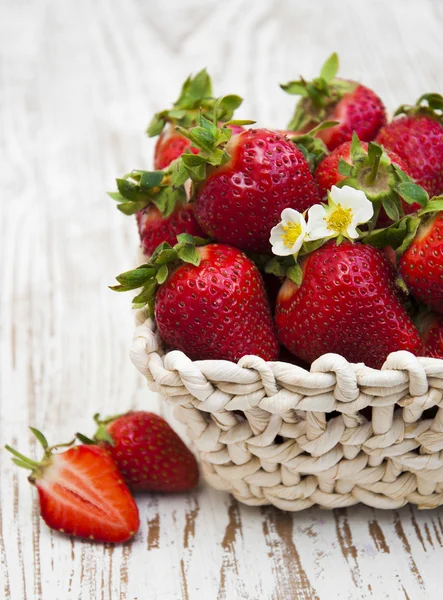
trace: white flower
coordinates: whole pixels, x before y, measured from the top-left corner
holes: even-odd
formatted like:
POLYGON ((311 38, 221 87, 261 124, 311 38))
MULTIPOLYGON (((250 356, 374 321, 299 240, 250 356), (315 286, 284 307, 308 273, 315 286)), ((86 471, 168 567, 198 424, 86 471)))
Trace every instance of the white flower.
POLYGON ((276 255, 280 256, 297 255, 302 245, 307 233, 307 225, 304 216, 296 210, 289 208, 285 208, 281 214, 281 222, 271 229, 270 240, 272 247, 272 252, 276 255))
POLYGON ((342 236, 349 239, 354 239, 358 238, 358 233, 356 227, 361 224, 368 222, 374 214, 373 204, 366 196, 363 191, 357 190, 348 186, 344 186, 340 188, 333 186, 331 190, 328 194, 328 206, 318 204, 311 207, 308 212, 308 221, 307 225, 308 239, 313 240, 342 236))

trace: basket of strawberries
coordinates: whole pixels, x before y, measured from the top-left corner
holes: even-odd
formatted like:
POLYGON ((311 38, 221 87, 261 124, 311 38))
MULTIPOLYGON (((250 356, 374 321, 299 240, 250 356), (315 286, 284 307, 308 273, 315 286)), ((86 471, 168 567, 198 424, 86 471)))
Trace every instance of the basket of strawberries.
POLYGON ((437 94, 423 95, 415 106, 402 106, 388 124, 382 100, 360 83, 337 78, 338 59, 335 53, 326 61, 318 78, 310 82, 301 79, 282 86, 285 91, 301 96, 287 131, 266 130, 232 118, 242 99, 233 95, 215 99, 206 70, 187 80, 173 108, 155 115, 147 133, 158 136, 153 172, 136 170, 117 181, 118 191, 111 194, 124 214, 136 214, 145 263, 117 277, 116 291, 139 290, 133 304, 139 310, 131 358, 138 369, 175 410, 176 417, 185 424, 196 447, 206 479, 213 487, 231 492, 239 501, 252 505, 271 504, 291 512, 316 505, 326 508, 345 507, 361 502, 379 508, 397 508, 409 502, 426 509, 443 504, 443 206, 443 98, 437 94))

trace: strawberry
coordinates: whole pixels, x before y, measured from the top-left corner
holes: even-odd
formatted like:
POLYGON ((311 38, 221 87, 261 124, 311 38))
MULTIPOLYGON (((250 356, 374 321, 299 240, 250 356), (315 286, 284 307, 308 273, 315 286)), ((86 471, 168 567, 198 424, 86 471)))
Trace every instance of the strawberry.
POLYGON ((438 212, 431 213, 430 218, 423 220, 415 236, 401 257, 399 264, 399 271, 408 289, 414 297, 440 313, 443 313, 443 209, 438 212))
MULTIPOLYGON (((154 153, 154 168, 162 170, 167 168, 170 164, 187 150, 193 154, 199 154, 199 149, 191 145, 191 141, 175 129, 175 127, 169 124, 166 129, 162 132, 157 141, 154 153)), ((244 131, 244 127, 233 125, 228 125, 234 135, 244 131)))
POLYGON ((443 316, 430 312, 420 321, 419 326, 422 338, 426 345, 427 351, 427 355, 431 357, 443 359, 443 316))
MULTIPOLYGON (((410 214, 418 210, 422 207, 407 196, 407 201, 401 196, 402 183, 408 182, 408 168, 405 162, 390 151, 384 151, 378 144, 361 142, 354 133, 352 142, 346 142, 335 149, 318 164, 315 173, 315 178, 323 196, 340 181, 342 185, 349 185, 365 192, 366 196, 380 209, 377 220, 378 226, 385 226, 391 222, 399 219, 402 214, 410 214), (390 216, 386 215, 386 210, 390 216), (402 171, 401 175, 398 169, 402 171)), ((407 194, 404 190, 403 196, 407 194)))
POLYGON ((401 115, 382 128, 377 135, 376 141, 387 149, 396 153, 408 166, 408 171, 411 177, 428 192, 431 197, 443 193, 443 97, 437 94, 426 94, 421 96, 414 107, 405 105, 400 107, 394 115, 401 115), (422 102, 427 102, 428 106, 423 106, 422 102))
POLYGON ((105 542, 123 542, 133 537, 139 528, 139 516, 137 506, 113 461, 106 450, 97 446, 79 445, 59 453, 53 454, 54 447, 50 448, 45 437, 38 431, 31 428, 44 450, 43 459, 39 462, 29 459, 10 447, 5 447, 16 457, 12 460, 19 466, 31 470, 29 481, 36 486, 39 496, 41 517, 49 527, 69 535, 105 542))
MULTIPOLYGON (((186 491, 196 486, 199 478, 198 467, 195 457, 180 438, 162 417, 153 413, 142 411, 135 411, 101 420, 98 415, 93 416, 99 427, 92 440, 107 451, 117 466, 128 487, 133 491, 174 492, 186 491)), ((79 439, 92 442, 78 434, 79 439)))
POLYGON ((219 128, 202 117, 200 126, 184 132, 201 151, 198 156, 183 155, 184 177, 179 173, 178 182, 189 176, 193 179, 195 188, 196 217, 203 231, 209 236, 221 242, 234 245, 242 249, 259 252, 270 252, 269 238, 270 230, 279 221, 282 209, 290 207, 303 211, 319 201, 319 194, 308 164, 301 151, 285 137, 275 132, 264 129, 252 129, 231 137, 231 132, 227 127, 219 128))
POLYGON ((176 207, 174 212, 166 217, 162 216, 161 212, 154 205, 150 205, 137 213, 137 220, 142 248, 144 253, 147 257, 151 256, 160 243, 166 242, 172 245, 176 242, 177 235, 181 233, 187 233, 194 236, 204 237, 204 234, 197 222, 193 204, 183 204, 176 207))
POLYGON ((169 348, 184 351, 191 360, 222 359, 236 362, 247 353, 257 355, 266 360, 275 360, 278 355, 278 345, 268 300, 261 275, 252 261, 236 248, 220 244, 212 244, 196 248, 190 235, 180 235, 178 244, 172 248, 167 244, 162 244, 156 251, 149 262, 135 270, 118 276, 119 285, 112 288, 117 291, 136 289, 143 286, 143 290, 134 300, 136 307, 148 303, 155 318, 160 336, 169 348))
POLYGON ((157 170, 161 170, 165 169, 176 159, 184 153, 187 149, 194 154, 198 154, 199 150, 191 146, 191 142, 185 137, 177 131, 175 130, 175 126, 168 124, 157 140, 154 152, 154 168, 157 170))
MULTIPOLYGON (((177 125, 187 128, 195 125, 200 112, 205 115, 213 112, 216 101, 212 96, 212 80, 204 68, 203 70, 193 77, 189 76, 182 86, 180 94, 170 110, 164 110, 155 114, 147 129, 148 137, 160 136, 155 147, 154 158, 154 168, 158 171, 167 167, 187 149, 192 153, 197 154, 199 149, 191 147, 191 142, 176 130, 177 125)), ((230 120, 235 110, 240 106, 242 100, 239 96, 229 95, 224 97, 218 105, 218 116, 221 123, 230 120)))
POLYGON ((301 96, 294 113, 293 117, 288 125, 289 130, 305 132, 324 120, 338 121, 337 125, 318 132, 318 136, 326 145, 331 150, 350 140, 354 130, 361 141, 371 141, 375 138, 379 130, 386 122, 386 111, 381 99, 370 89, 358 83, 353 81, 336 78, 339 65, 338 57, 335 53, 324 63, 319 77, 310 82, 301 79, 281 85, 282 89, 290 94, 301 96))
POLYGON ((150 172, 138 170, 133 171, 121 179, 116 179, 118 191, 109 193, 112 198, 117 201, 119 210, 127 215, 136 214, 142 249, 145 255, 150 256, 158 245, 164 241, 173 244, 178 234, 183 233, 198 236, 205 236, 196 220, 194 206, 187 203, 187 195, 184 185, 172 186, 170 181, 171 175, 171 169, 164 171, 156 171, 150 172))
POLYGON ((418 355, 423 354, 424 350, 418 331, 402 305, 395 287, 395 270, 379 249, 356 242, 343 241, 338 245, 332 240, 301 260, 302 282, 298 285, 289 279, 285 280, 277 298, 276 322, 279 339, 291 352, 306 362, 311 362, 326 353, 333 352, 340 354, 353 363, 363 362, 369 367, 380 368, 389 353, 398 350, 407 350, 418 355))

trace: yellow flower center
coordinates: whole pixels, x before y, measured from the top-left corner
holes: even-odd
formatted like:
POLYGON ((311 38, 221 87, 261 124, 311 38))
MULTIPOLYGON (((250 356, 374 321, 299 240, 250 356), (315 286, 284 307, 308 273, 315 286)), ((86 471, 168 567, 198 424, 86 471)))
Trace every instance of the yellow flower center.
POLYGON ((328 229, 335 231, 341 234, 345 233, 352 221, 352 208, 344 209, 341 204, 337 204, 336 208, 326 217, 323 218, 326 222, 328 229))
POLYGON ((289 222, 285 225, 282 225, 285 233, 282 237, 285 247, 289 248, 293 246, 297 239, 302 233, 302 228, 300 224, 291 222, 289 222))

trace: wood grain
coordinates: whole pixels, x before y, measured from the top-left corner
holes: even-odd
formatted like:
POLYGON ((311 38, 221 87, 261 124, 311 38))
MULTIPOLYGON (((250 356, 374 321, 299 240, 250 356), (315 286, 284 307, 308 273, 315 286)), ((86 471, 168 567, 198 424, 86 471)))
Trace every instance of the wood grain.
MULTIPOLYGON (((0 439, 35 457, 37 450, 26 427, 29 423, 45 431, 51 441, 68 440, 74 431, 92 432, 91 415, 97 411, 110 414, 136 406, 162 412, 164 408, 146 388, 127 357, 132 331, 129 299, 109 292, 114 275, 132 265, 136 250, 134 221, 122 216, 104 194, 117 174, 150 166, 153 144, 142 135, 151 114, 171 103, 184 76, 206 65, 214 77, 217 94, 236 92, 247 98, 239 116, 257 119, 262 124, 283 128, 293 107, 293 99, 282 93, 277 84, 299 75, 314 76, 325 57, 334 49, 341 53, 343 75, 362 79, 382 94, 390 110, 426 91, 443 91, 441 41, 443 6, 438 1, 318 0, 315 4, 277 0, 177 1, 57 0, 0 0, 0 164, 1 182, 0 223, 0 401, 0 439)), ((139 496, 142 527, 134 542, 115 547, 74 540, 49 531, 39 519, 36 495, 5 453, 1 450, 0 595, 7 600, 210 599, 403 599, 420 600, 441 598, 443 547, 442 510, 422 513, 408 507, 396 512, 375 511, 363 506, 329 513, 313 509, 292 516, 269 508, 248 508, 202 485, 194 494, 173 496, 139 496)))

